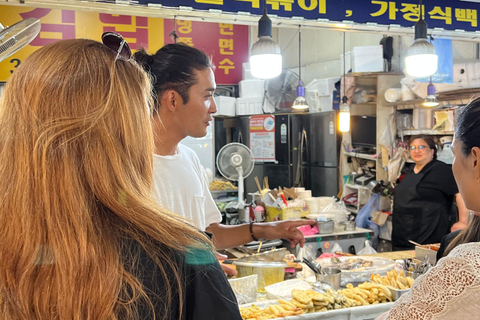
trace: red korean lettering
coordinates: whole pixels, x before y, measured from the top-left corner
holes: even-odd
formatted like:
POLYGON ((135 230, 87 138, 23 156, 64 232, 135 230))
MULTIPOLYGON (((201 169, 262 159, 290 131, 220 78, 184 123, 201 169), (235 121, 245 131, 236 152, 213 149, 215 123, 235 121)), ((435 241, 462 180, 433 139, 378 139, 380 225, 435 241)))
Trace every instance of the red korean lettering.
MULTIPOLYGON (((53 24, 49 23, 41 23, 41 29, 39 35, 29 44, 32 46, 44 46, 50 43, 55 42, 59 40, 72 39, 76 38, 75 31, 75 12, 70 10, 61 10, 61 22, 53 24)), ((19 15, 24 19, 31 18, 35 18, 40 19, 46 16, 51 13, 52 9, 37 8, 33 10, 19 15)))
POLYGON ((142 48, 148 49, 148 17, 138 17, 123 15, 99 14, 99 18, 101 22, 107 25, 103 27, 103 31, 106 32, 110 31, 113 32, 117 32, 123 36, 128 42, 131 49, 136 50, 142 48), (134 27, 134 31, 123 31, 119 30, 124 26, 134 27), (109 23, 116 26, 108 26, 109 23))

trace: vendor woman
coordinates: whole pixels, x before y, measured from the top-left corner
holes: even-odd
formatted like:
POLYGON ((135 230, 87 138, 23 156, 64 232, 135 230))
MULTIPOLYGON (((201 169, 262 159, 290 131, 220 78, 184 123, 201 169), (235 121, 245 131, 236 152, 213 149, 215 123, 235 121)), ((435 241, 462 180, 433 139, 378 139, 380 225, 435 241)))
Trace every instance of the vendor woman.
POLYGON ((458 208, 458 221, 451 228, 451 232, 460 229, 466 226, 468 219, 468 212, 460 195, 450 166, 437 160, 437 152, 434 140, 428 136, 413 136, 410 141, 410 157, 416 164, 408 169, 407 173, 396 187, 394 191, 392 231, 392 244, 393 250, 408 250, 415 247, 409 240, 422 244, 439 243, 445 235, 450 232, 450 213, 454 197, 458 208))

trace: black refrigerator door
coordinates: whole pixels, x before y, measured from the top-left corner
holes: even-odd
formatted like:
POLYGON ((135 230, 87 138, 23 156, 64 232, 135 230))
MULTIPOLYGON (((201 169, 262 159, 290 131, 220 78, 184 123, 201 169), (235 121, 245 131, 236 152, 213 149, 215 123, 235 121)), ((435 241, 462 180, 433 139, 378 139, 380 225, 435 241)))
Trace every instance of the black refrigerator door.
POLYGON ((330 112, 313 113, 308 116, 308 121, 305 122, 308 140, 308 150, 307 159, 304 159, 304 163, 315 166, 336 167, 339 165, 339 159, 341 140, 341 135, 337 128, 337 114, 335 110, 330 112))
POLYGON ((309 166, 307 169, 307 174, 309 178, 309 184, 306 188, 312 190, 312 196, 316 197, 321 196, 337 196, 339 191, 339 183, 338 179, 339 173, 339 169, 336 167, 330 167, 309 166))
MULTIPOLYGON (((256 163, 252 172, 245 180, 245 194, 253 193, 257 191, 258 189, 254 179, 255 176, 257 176, 261 185, 264 177, 268 177, 268 182, 270 189, 274 189, 280 187, 289 187, 288 182, 290 178, 290 171, 288 165, 284 165, 269 163, 256 163)), ((247 199, 249 202, 252 198, 248 196, 247 199)))

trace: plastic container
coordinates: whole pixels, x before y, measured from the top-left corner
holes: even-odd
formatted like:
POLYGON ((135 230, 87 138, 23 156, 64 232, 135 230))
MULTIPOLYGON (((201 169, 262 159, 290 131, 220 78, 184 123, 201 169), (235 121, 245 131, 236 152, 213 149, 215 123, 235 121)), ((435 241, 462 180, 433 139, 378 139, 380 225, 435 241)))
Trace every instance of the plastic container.
POLYGON ((253 80, 243 80, 239 82, 239 96, 242 98, 261 98, 263 99, 265 92, 265 80, 255 79, 251 79, 253 80))
POLYGON ((345 223, 346 227, 345 230, 348 231, 352 231, 356 230, 356 225, 355 221, 346 221, 345 223))
POLYGON ((262 114, 263 112, 263 97, 250 97, 246 98, 237 98, 236 101, 236 115, 241 115, 262 114))
POLYGON ((346 224, 344 223, 335 223, 334 226, 334 231, 337 232, 342 232, 346 230, 346 224))
POLYGON ((257 291, 265 294, 265 287, 282 281, 284 280, 285 273, 285 269, 288 264, 283 262, 243 262, 238 260, 233 262, 236 267, 238 274, 238 278, 248 276, 255 274, 258 276, 258 284, 257 291))
POLYGON ((433 110, 431 109, 414 109, 413 112, 412 122, 412 126, 416 129, 430 129, 433 127, 434 123, 433 110))
POLYGON ((291 293, 293 289, 308 290, 313 287, 307 282, 303 280, 297 279, 292 279, 284 281, 271 285, 265 287, 265 291, 267 292, 267 297, 270 299, 278 299, 291 300, 292 298, 291 293))
POLYGON ((235 110, 236 108, 236 97, 218 96, 214 98, 217 108, 217 112, 215 115, 231 116, 235 116, 236 112, 235 110))
POLYGON ((396 124, 397 130, 410 129, 411 129, 412 125, 412 117, 410 114, 406 114, 400 113, 396 115, 396 124))
POLYGON ((230 279, 228 280, 234 292, 236 297, 239 304, 251 303, 256 301, 257 292, 258 284, 258 277, 255 273, 255 275, 248 276, 240 278, 230 279))
POLYGON ((326 221, 317 221, 316 224, 319 234, 330 234, 334 232, 334 228, 335 224, 333 220, 329 219, 326 221))

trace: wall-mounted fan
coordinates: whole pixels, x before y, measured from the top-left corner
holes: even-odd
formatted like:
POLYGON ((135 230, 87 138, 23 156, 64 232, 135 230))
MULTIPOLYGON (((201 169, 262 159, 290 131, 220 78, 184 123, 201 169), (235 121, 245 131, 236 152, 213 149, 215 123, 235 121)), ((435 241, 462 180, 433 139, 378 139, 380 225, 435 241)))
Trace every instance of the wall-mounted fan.
POLYGON ((37 36, 40 31, 40 20, 33 18, 29 18, 18 22, 11 26, 4 28, 0 23, 0 62, 13 54, 25 46, 33 40, 37 36))
POLYGON ((216 164, 219 171, 225 178, 234 181, 238 181, 238 202, 236 207, 239 209, 243 209, 245 204, 244 201, 244 178, 250 175, 254 167, 254 159, 253 154, 249 148, 243 144, 239 143, 229 143, 222 147, 217 155, 216 164))
POLYGON ((297 96, 296 89, 298 85, 299 81, 299 77, 296 73, 289 70, 283 70, 281 74, 277 77, 267 80, 265 84, 266 96, 266 101, 265 103, 274 107, 275 111, 291 111, 293 103, 297 96))

